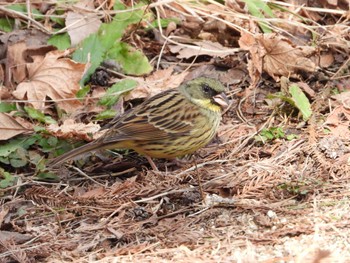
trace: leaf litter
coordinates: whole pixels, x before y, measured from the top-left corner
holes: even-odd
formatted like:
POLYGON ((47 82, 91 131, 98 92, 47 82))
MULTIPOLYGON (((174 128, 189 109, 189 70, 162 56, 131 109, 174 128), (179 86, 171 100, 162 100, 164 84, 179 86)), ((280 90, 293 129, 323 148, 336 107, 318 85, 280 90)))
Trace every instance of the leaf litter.
MULTIPOLYGON (((287 3, 282 3, 294 14, 274 10, 284 23, 282 28, 274 19, 267 18, 263 25, 275 29, 273 34, 258 34, 261 19, 248 14, 242 3, 227 1, 223 4, 211 1, 210 6, 184 1, 163 3, 157 2, 150 4, 159 18, 180 17, 182 24, 172 25, 166 33, 147 34, 130 25, 123 39, 153 58, 160 56, 156 66, 160 68, 147 76, 125 76, 123 72, 115 72, 117 78, 108 80, 114 83, 123 78, 132 78, 138 82, 138 87, 122 96, 126 105, 119 105, 122 111, 139 100, 167 88, 175 87, 192 75, 212 74, 226 80, 232 105, 225 114, 217 137, 212 143, 198 152, 195 163, 190 161, 181 165, 157 160, 160 171, 152 171, 133 152, 123 152, 124 158, 101 159, 94 164, 88 162, 62 167, 56 173, 61 177, 59 182, 39 181, 31 168, 14 170, 1 159, 0 177, 15 183, 2 189, 2 208, 0 212, 0 232, 9 237, 0 241, 0 258, 6 262, 26 262, 42 260, 48 262, 108 262, 114 260, 125 262, 189 262, 258 262, 347 262, 349 258, 349 158, 347 93, 331 96, 333 92, 348 90, 348 28, 341 2, 331 10, 324 7, 296 7, 287 3), (304 85, 298 85, 311 102, 312 116, 304 123, 288 103, 266 103, 266 95, 281 91, 280 77, 295 78, 304 85), (181 37, 187 39, 201 39, 200 43, 213 43, 236 51, 221 57, 211 52, 175 57, 167 43, 181 48, 181 37), (298 135, 290 140, 276 137, 264 144, 253 138, 263 130, 281 126, 286 134, 298 135), (316 42, 317 48, 310 45, 311 33, 322 32, 316 42), (299 17, 303 16, 314 19, 312 28, 299 17), (229 76, 239 76, 240 81, 233 81, 229 76), (304 41, 295 41, 306 32, 304 41), (215 66, 211 70, 202 64, 215 66), (320 26, 324 22, 330 26, 320 26), (238 66, 239 71, 231 71, 238 66), (6 173, 9 168, 13 174, 6 173)), ((52 136, 75 140, 89 140, 99 129, 100 123, 92 122, 89 116, 101 110, 92 103, 105 95, 104 88, 98 85, 89 87, 93 90, 82 100, 76 99, 85 65, 74 62, 62 52, 39 49, 39 53, 30 55, 31 62, 11 51, 11 64, 1 64, 8 102, 27 103, 58 119, 61 123, 41 126, 52 136), (63 119, 50 107, 52 102, 71 115, 63 119), (69 78, 70 86, 64 83, 69 78)), ((10 123, 10 129, 22 131, 17 116, 1 113, 5 127, 1 129, 6 139, 19 134, 5 132, 10 123)), ((100 4, 95 13, 106 14, 113 5, 100 4)), ((28 50, 27 45, 19 44, 20 54, 28 50)), ((18 14, 7 10, 6 15, 16 18, 18 14)), ((30 16, 25 16, 26 21, 31 21, 30 16)))

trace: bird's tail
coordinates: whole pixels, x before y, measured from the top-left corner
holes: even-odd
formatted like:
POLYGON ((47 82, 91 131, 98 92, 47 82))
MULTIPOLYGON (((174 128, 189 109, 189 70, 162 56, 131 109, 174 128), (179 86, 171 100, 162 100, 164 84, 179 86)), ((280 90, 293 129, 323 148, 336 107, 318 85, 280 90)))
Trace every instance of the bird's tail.
POLYGON ((104 144, 100 142, 90 142, 90 143, 83 145, 79 147, 61 155, 49 161, 48 166, 51 167, 55 167, 63 163, 68 160, 70 160, 82 154, 86 153, 99 149, 104 149, 106 148, 104 144))

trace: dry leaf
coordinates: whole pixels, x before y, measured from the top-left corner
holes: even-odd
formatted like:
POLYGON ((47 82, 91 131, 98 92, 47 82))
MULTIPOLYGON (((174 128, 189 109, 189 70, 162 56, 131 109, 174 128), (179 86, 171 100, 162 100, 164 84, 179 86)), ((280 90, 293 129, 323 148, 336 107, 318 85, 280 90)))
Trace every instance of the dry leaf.
POLYGON ((145 79, 141 78, 133 78, 138 82, 138 86, 127 95, 125 97, 126 101, 139 98, 144 98, 152 96, 161 92, 165 90, 178 87, 182 83, 188 72, 184 72, 177 74, 173 74, 174 68, 170 66, 169 68, 162 70, 157 71, 145 79))
POLYGON ((295 47, 287 38, 273 34, 262 34, 253 36, 249 34, 242 33, 242 36, 239 41, 240 46, 244 49, 250 52, 252 60, 252 65, 254 70, 250 69, 251 74, 255 74, 256 69, 260 74, 264 71, 277 80, 280 76, 291 77, 289 76, 298 77, 299 71, 314 72, 316 69, 316 65, 309 57, 314 50, 314 48, 303 46, 295 47))
POLYGON ((9 83, 11 80, 15 83, 19 83, 23 81, 25 79, 26 75, 26 71, 25 66, 26 62, 24 57, 23 55, 24 51, 28 48, 24 40, 23 42, 18 42, 8 47, 7 56, 7 65, 8 75, 7 73, 9 83))
POLYGON ((101 24, 101 22, 97 14, 98 13, 85 14, 85 15, 73 12, 68 12, 66 18, 66 22, 67 30, 71 40, 71 46, 75 46, 88 36, 93 33, 97 32, 101 24))
POLYGON ((7 140, 16 136, 20 134, 31 132, 33 131, 32 126, 29 122, 27 122, 22 119, 18 118, 16 119, 12 116, 6 113, 0 113, 0 140, 7 140))
POLYGON ((52 124, 47 127, 47 130, 53 135, 57 137, 67 139, 72 138, 79 139, 87 141, 91 141, 92 140, 91 136, 88 135, 91 134, 96 134, 100 129, 100 125, 91 123, 87 124, 81 123, 75 123, 75 121, 71 119, 68 119, 64 121, 62 125, 52 124))
POLYGON ((343 105, 346 109, 350 109, 350 91, 345 91, 347 92, 343 92, 339 94, 337 94, 332 96, 332 99, 335 99, 336 103, 336 105, 343 105))
POLYGON ((316 94, 315 93, 315 92, 307 83, 303 82, 298 82, 297 85, 302 89, 312 98, 314 98, 316 94))
POLYGON ((350 109, 345 108, 342 104, 341 106, 336 107, 328 116, 326 122, 325 120, 324 126, 331 131, 332 136, 347 140, 350 136, 350 132, 349 128, 350 124, 350 109))
POLYGON ((196 56, 202 55, 206 55, 214 57, 220 57, 222 58, 233 54, 239 50, 237 49, 233 49, 227 48, 223 46, 220 43, 216 42, 206 41, 202 41, 200 42, 194 42, 195 45, 192 46, 188 45, 184 46, 176 45, 169 45, 170 51, 173 53, 178 53, 180 54, 176 56, 181 59, 183 58, 187 59, 196 56))
POLYGON ((334 58, 333 54, 332 54, 329 52, 325 54, 323 54, 320 56, 320 60, 319 63, 320 67, 324 68, 328 68, 329 66, 333 65, 335 59, 334 58))
POLYGON ((0 100, 4 100, 9 98, 11 97, 11 93, 10 92, 6 87, 2 86, 0 86, 0 100))
POLYGON ((61 51, 54 51, 46 54, 44 58, 40 56, 34 56, 33 58, 34 62, 26 65, 28 72, 28 80, 19 84, 13 94, 18 99, 27 99, 34 108, 42 110, 48 97, 55 101, 59 107, 69 113, 74 112, 81 104, 76 98, 76 93, 80 87, 79 82, 83 74, 85 68, 85 64, 77 63, 65 57, 66 53, 61 51))

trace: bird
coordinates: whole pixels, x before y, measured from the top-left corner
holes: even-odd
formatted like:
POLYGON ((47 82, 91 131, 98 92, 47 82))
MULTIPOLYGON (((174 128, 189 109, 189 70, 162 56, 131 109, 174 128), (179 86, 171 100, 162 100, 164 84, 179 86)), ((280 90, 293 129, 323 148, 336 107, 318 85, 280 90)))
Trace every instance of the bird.
POLYGON ((57 166, 68 160, 74 159, 84 153, 104 149, 131 149, 146 157, 153 169, 158 170, 151 158, 158 158, 173 159, 193 153, 197 150, 205 146, 212 140, 216 133, 222 117, 223 110, 228 107, 229 102, 224 92, 225 88, 222 83, 215 79, 207 77, 198 77, 187 82, 176 88, 169 89, 159 93, 147 99, 142 103, 116 118, 109 124, 106 132, 96 140, 74 149, 57 157, 50 161, 49 166, 57 166))

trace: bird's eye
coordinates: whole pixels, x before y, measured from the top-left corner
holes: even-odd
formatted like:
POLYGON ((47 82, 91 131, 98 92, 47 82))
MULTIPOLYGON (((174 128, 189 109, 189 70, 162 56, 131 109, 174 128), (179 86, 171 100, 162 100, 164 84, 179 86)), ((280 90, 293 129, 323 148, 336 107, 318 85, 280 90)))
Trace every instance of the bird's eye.
POLYGON ((202 88, 205 93, 209 93, 211 89, 210 88, 207 84, 203 84, 202 87, 202 88))

